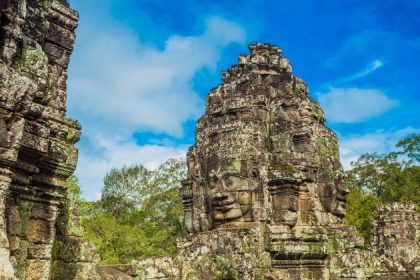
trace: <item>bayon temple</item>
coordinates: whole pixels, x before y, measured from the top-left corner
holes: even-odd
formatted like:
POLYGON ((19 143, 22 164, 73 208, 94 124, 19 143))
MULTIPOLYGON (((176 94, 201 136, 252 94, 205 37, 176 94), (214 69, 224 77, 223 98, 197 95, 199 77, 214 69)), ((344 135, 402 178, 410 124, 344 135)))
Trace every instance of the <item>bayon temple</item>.
POLYGON ((77 216, 71 214, 73 205, 67 198, 67 180, 77 166, 77 150, 74 144, 80 139, 81 127, 78 122, 66 117, 66 91, 67 69, 74 44, 78 13, 70 8, 66 0, 0 0, 0 279, 31 279, 36 280, 59 279, 257 279, 273 280, 370 279, 420 279, 419 234, 419 213, 415 205, 397 203, 382 205, 373 229, 370 247, 365 247, 362 238, 354 228, 343 224, 347 193, 336 134, 326 127, 326 118, 318 103, 310 97, 305 82, 292 74, 292 68, 280 49, 274 45, 259 43, 249 45, 249 54, 239 56, 239 62, 223 73, 223 83, 211 90, 206 100, 206 113, 197 121, 196 141, 187 154, 188 175, 179 190, 184 206, 184 223, 189 235, 178 242, 179 252, 176 256, 138 260, 126 265, 102 266, 94 247, 84 240, 77 216))

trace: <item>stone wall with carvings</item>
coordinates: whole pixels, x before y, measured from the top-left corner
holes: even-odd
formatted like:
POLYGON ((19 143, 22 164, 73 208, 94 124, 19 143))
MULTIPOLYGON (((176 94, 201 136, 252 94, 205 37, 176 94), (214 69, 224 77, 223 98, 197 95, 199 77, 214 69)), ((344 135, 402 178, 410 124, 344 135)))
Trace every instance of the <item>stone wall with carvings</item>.
POLYGON ((75 41, 75 31, 79 18, 78 13, 70 8, 66 0, 0 0, 0 251, 0 279, 32 279, 36 280, 59 279, 133 279, 118 268, 99 265, 100 260, 91 244, 83 239, 76 207, 67 197, 67 180, 76 168, 78 154, 75 144, 80 138, 81 128, 78 122, 66 117, 66 94, 67 68, 75 41))
POLYGON ((195 145, 190 148, 187 155, 188 175, 180 191, 184 206, 184 222, 190 235, 179 243, 180 252, 177 256, 139 260, 133 264, 136 272, 144 279, 287 279, 293 280, 320 279, 415 279, 419 277, 418 256, 418 214, 412 206, 384 206, 374 231, 372 248, 365 248, 363 240, 354 228, 343 224, 347 192, 343 179, 343 171, 339 158, 337 137, 326 125, 325 115, 320 107, 309 95, 307 86, 301 79, 293 75, 291 66, 278 47, 268 44, 257 43, 249 46, 250 54, 240 56, 238 64, 224 72, 223 83, 211 90, 206 100, 206 113, 197 123, 195 145))
POLYGON ((78 14, 69 8, 65 1, 46 1, 0 0, 1 15, 0 31, 0 195, 0 274, 7 279, 49 279, 52 248, 56 233, 56 219, 66 193, 67 185, 66 180, 73 172, 77 163, 77 150, 74 145, 80 139, 80 123, 66 117, 66 91, 67 69, 75 38, 74 31, 77 26, 78 14))
POLYGON ((404 272, 415 271, 420 272, 420 215, 418 210, 415 205, 400 203, 389 203, 381 206, 379 210, 380 214, 376 219, 374 225, 371 241, 373 249, 379 254, 379 268, 378 272, 382 274, 404 272))

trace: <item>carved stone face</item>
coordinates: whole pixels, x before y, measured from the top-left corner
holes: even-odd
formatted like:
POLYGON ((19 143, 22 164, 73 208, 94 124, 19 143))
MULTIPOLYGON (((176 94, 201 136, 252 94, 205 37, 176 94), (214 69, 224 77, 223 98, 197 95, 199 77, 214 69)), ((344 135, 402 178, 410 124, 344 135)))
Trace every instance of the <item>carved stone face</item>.
POLYGON ((349 192, 343 180, 341 180, 335 185, 337 186, 336 193, 333 199, 332 204, 332 213, 337 216, 340 217, 344 217, 344 216, 346 212, 346 196, 349 192))
POLYGON ((251 209, 253 197, 258 186, 258 181, 254 178, 247 178, 243 177, 238 174, 227 174, 219 175, 212 173, 209 176, 209 181, 208 198, 212 217, 216 224, 221 224, 229 222, 246 221, 252 221, 252 216, 251 209))
POLYGON ((341 181, 336 184, 337 188, 331 183, 323 183, 319 185, 319 197, 322 205, 326 211, 330 212, 336 216, 340 217, 344 217, 345 214, 346 198, 348 191, 345 186, 344 182, 341 181))

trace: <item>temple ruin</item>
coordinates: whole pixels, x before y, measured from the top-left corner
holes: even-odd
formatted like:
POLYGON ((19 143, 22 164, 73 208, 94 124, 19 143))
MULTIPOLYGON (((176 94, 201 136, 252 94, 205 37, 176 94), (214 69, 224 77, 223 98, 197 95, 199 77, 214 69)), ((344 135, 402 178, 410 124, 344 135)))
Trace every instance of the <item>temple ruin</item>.
POLYGON ((73 205, 67 198, 67 180, 77 165, 77 150, 74 145, 80 138, 81 124, 66 117, 66 91, 67 69, 74 42, 79 14, 70 8, 66 0, 0 0, 0 279, 181 279, 185 280, 218 279, 288 279, 293 280, 320 279, 420 279, 419 213, 415 206, 396 203, 382 206, 372 233, 372 247, 364 248, 362 239, 353 227, 343 224, 347 191, 343 180, 344 174, 339 158, 338 142, 335 133, 326 127, 326 118, 318 103, 310 97, 305 82, 293 75, 291 66, 277 46, 259 43, 249 45, 250 53, 239 57, 239 62, 223 73, 223 83, 211 90, 206 100, 206 114, 197 122, 196 141, 187 154, 188 174, 180 190, 184 206, 184 219, 189 235, 178 243, 180 253, 175 256, 140 260, 121 266, 102 266, 94 248, 83 237, 76 218, 70 214, 73 205))
MULTIPOLYGON (((97 265, 100 261, 92 246, 82 238, 75 219, 69 216, 71 205, 67 199, 67 180, 76 168, 78 155, 75 144, 80 138, 81 127, 78 122, 66 117, 66 91, 67 69, 75 40, 75 30, 78 20, 78 13, 71 9, 65 0, 0 0, 0 196, 0 279, 99 279, 111 275, 119 275, 118 271, 97 265)), ((127 277, 118 279, 132 279, 127 277)))
POLYGON ((326 127, 326 118, 321 108, 309 95, 307 86, 301 79, 293 75, 291 66, 278 47, 268 44, 257 43, 249 46, 250 54, 240 56, 238 63, 223 73, 223 83, 211 90, 206 100, 206 113, 198 122, 196 130, 196 144, 190 148, 187 156, 188 176, 181 189, 184 206, 184 222, 190 235, 179 243, 181 252, 177 257, 142 260, 137 263, 137 272, 146 279, 367 279, 415 279, 419 277, 419 215, 413 205, 394 204, 383 206, 375 227, 371 249, 364 248, 362 239, 353 227, 343 224, 347 192, 343 179, 344 174, 339 158, 338 142, 335 133, 326 127))

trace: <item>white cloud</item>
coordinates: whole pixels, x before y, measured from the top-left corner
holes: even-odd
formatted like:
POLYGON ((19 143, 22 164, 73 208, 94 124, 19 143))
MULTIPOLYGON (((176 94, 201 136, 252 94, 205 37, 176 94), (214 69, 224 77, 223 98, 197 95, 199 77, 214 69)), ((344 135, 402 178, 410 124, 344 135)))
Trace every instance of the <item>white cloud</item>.
POLYGON ((324 93, 319 92, 316 94, 319 101, 326 112, 328 120, 337 123, 355 123, 364 121, 377 116, 381 115, 393 107, 397 106, 398 102, 389 98, 381 91, 377 89, 345 88, 337 88, 331 87, 328 92, 324 93))
POLYGON ((83 139, 79 145, 80 153, 76 174, 83 189, 85 198, 97 199, 100 193, 104 176, 111 168, 138 163, 154 168, 167 159, 173 157, 184 157, 188 146, 164 142, 158 144, 138 145, 132 135, 136 132, 147 131, 179 137, 183 135, 183 125, 185 121, 198 118, 204 110, 204 102, 192 87, 192 81, 196 73, 204 68, 215 72, 223 48, 233 43, 245 43, 246 33, 239 25, 219 17, 208 17, 201 33, 190 36, 173 35, 168 37, 161 48, 149 45, 139 40, 139 32, 135 32, 113 17, 109 5, 99 9, 96 16, 82 15, 78 35, 77 45, 71 61, 68 85, 68 101, 69 115, 81 121, 83 128, 83 139))
POLYGON ((137 145, 134 141, 116 137, 112 138, 101 134, 97 134, 90 137, 90 141, 95 144, 95 149, 100 150, 101 154, 96 154, 80 153, 78 167, 76 174, 83 189, 84 193, 84 197, 90 200, 94 200, 99 198, 103 184, 103 179, 106 173, 113 167, 121 167, 125 165, 140 164, 152 169, 156 168, 167 159, 172 158, 184 158, 188 147, 183 145, 177 146, 147 145, 141 146, 137 145))
POLYGON ((206 68, 214 71, 220 58, 222 48, 232 43, 244 43, 246 35, 242 28, 234 23, 225 20, 219 17, 212 17, 207 20, 204 32, 196 36, 172 36, 167 39, 162 50, 144 45, 138 42, 135 35, 126 30, 107 31, 94 34, 84 41, 74 63, 75 67, 68 85, 73 95, 69 100, 69 105, 72 111, 78 112, 78 117, 86 118, 90 122, 95 119, 95 127, 102 126, 108 130, 112 128, 115 132, 124 133, 146 129, 178 136, 183 135, 182 123, 189 119, 197 118, 204 109, 203 102, 191 86, 191 82, 195 74, 201 69, 206 68))
POLYGON ((364 134, 344 136, 339 136, 340 142, 340 155, 342 164, 345 169, 350 169, 352 161, 356 161, 362 154, 367 153, 377 153, 381 154, 390 152, 390 151, 394 150, 396 143, 408 135, 414 133, 418 133, 420 129, 409 127, 397 130, 380 130, 373 132, 364 134))
POLYGON ((356 73, 344 78, 338 81, 341 82, 346 82, 355 80, 366 76, 372 73, 383 66, 384 64, 382 61, 377 59, 371 62, 362 70, 356 73))

